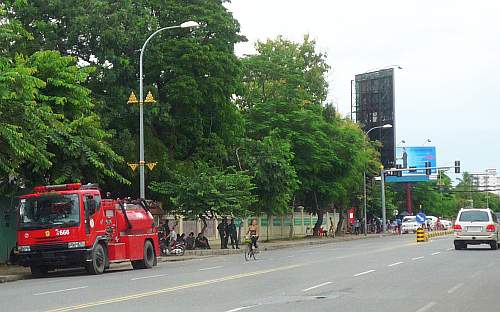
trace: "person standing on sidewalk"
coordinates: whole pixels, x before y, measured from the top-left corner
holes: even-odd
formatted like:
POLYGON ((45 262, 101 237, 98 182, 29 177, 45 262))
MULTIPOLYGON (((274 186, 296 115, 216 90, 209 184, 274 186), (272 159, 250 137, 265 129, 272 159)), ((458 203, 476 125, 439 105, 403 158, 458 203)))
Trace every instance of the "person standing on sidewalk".
POLYGON ((359 219, 356 219, 354 223, 354 231, 356 235, 359 235, 360 233, 360 223, 359 219))
POLYGON ((217 227, 218 232, 220 237, 221 245, 221 249, 227 249, 227 243, 228 239, 227 234, 227 219, 225 216, 222 221, 217 227))
POLYGON ((401 235, 401 232, 402 220, 399 218, 396 219, 397 233, 399 235, 401 235))
POLYGON ((234 218, 231 218, 230 222, 228 226, 228 233, 231 240, 232 249, 235 249, 235 245, 236 245, 236 249, 239 249, 237 237, 237 233, 236 226, 234 222, 234 218))

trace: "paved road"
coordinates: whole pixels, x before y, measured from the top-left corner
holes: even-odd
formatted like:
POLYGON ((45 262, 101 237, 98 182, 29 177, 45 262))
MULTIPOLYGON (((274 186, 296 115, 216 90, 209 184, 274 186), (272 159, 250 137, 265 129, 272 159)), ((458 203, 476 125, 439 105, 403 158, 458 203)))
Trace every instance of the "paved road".
POLYGON ((482 247, 461 251, 452 250, 453 244, 451 238, 443 238, 417 245, 413 235, 399 237, 388 237, 315 246, 285 249, 265 252, 258 255, 258 261, 245 262, 242 255, 235 255, 163 264, 151 270, 115 270, 100 276, 88 276, 78 272, 52 274, 47 278, 27 280, 0 285, 0 311, 212 311, 228 312, 245 311, 381 311, 414 312, 437 311, 500 311, 500 251, 492 251, 482 247))

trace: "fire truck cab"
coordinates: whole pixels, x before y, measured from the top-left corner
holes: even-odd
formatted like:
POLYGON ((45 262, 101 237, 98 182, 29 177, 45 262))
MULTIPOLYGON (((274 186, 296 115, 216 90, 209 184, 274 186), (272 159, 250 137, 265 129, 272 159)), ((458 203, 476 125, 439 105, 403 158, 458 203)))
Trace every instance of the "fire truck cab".
POLYGON ((33 275, 42 275, 57 268, 84 267, 91 274, 101 274, 109 267, 110 263, 130 261, 134 269, 149 268, 157 264, 157 257, 160 253, 157 230, 146 202, 115 199, 103 199, 97 185, 93 184, 82 185, 78 183, 35 187, 33 193, 20 197, 17 243, 18 261, 20 265, 29 266, 33 275))

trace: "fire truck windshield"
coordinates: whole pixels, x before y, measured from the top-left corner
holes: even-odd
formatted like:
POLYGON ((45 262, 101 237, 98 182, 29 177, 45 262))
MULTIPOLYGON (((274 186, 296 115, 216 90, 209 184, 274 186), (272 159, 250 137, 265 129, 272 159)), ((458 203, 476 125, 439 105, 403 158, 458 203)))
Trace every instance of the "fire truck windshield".
POLYGON ((79 201, 79 196, 76 194, 62 194, 52 193, 50 194, 44 194, 39 196, 22 199, 19 211, 20 213, 19 225, 21 229, 38 229, 49 228, 57 226, 62 226, 66 227, 79 225, 80 216, 79 201))

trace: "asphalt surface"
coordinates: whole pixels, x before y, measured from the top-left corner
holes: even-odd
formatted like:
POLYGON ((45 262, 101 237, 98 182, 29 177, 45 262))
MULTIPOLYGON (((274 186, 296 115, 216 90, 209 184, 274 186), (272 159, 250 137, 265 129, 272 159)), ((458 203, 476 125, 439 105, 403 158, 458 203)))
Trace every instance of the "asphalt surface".
POLYGON ((261 252, 257 256, 257 261, 246 262, 242 255, 231 255, 171 263, 164 263, 150 270, 133 270, 123 267, 99 276, 89 276, 79 271, 62 272, 51 274, 45 278, 25 280, 0 285, 0 311, 216 311, 225 312, 248 311, 395 311, 399 312, 452 311, 500 311, 500 250, 492 251, 486 246, 478 246, 462 251, 454 251, 451 237, 436 239, 427 243, 415 243, 413 234, 399 237, 389 237, 261 252))

